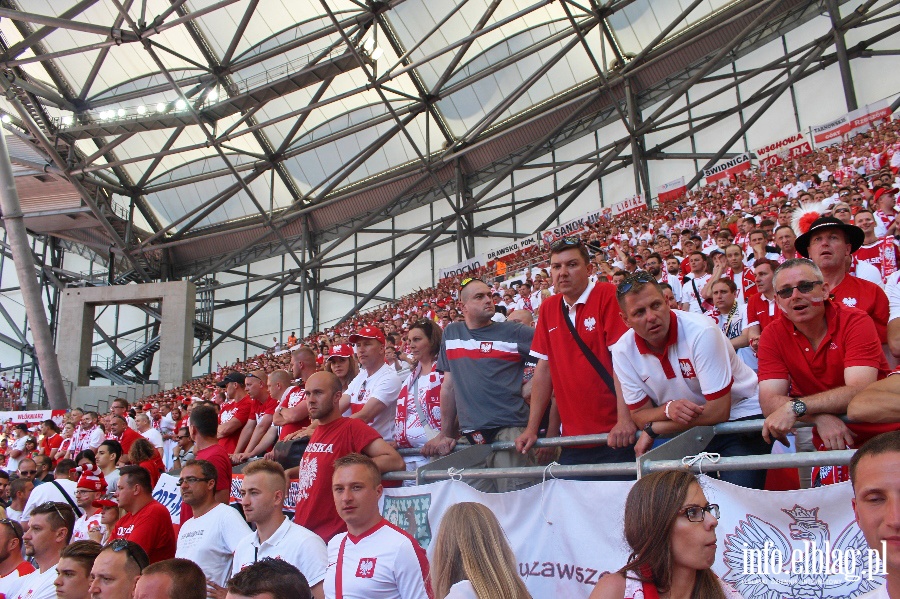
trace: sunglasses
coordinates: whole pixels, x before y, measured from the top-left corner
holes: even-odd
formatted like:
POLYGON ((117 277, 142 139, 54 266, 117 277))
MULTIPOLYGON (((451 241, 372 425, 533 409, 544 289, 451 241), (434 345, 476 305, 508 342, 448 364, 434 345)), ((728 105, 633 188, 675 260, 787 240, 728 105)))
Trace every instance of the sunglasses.
MULTIPOLYGON (((43 512, 50 509, 54 510, 63 522, 68 522, 61 512, 58 503, 51 501, 49 501, 44 503, 37 506, 37 509, 41 512, 43 512)), ((71 509, 67 506, 64 506, 68 509, 71 509)))
POLYGON ((654 277, 648 273, 644 272, 640 272, 636 274, 626 276, 622 282, 618 284, 616 291, 618 298, 628 293, 636 286, 654 282, 656 281, 654 277))
POLYGON ((557 252, 563 249, 577 247, 579 247, 583 245, 580 238, 576 236, 566 236, 552 243, 550 247, 551 252, 557 252))
POLYGON ((3 518, 5 519, 0 519, 0 524, 6 525, 10 527, 13 531, 15 536, 19 539, 20 543, 21 543, 23 535, 23 530, 20 523, 8 518, 3 518))
POLYGON ((256 378, 256 379, 261 381, 262 379, 256 375, 254 374, 250 373, 245 375, 245 379, 248 378, 256 378))
POLYGON ((38 470, 24 470, 19 472, 20 475, 25 476, 32 476, 36 475, 37 471, 38 470))
MULTIPOLYGON (((138 566, 141 573, 149 564, 149 559, 143 551, 139 554, 134 552, 131 547, 132 543, 124 539, 116 539, 107 545, 106 547, 117 553, 125 550, 127 556, 131 558, 138 566)), ((136 542, 134 546, 139 547, 136 542)))
POLYGON ((804 294, 810 293, 817 285, 823 284, 823 281, 802 281, 797 285, 776 290, 776 294, 783 299, 789 299, 793 294, 795 288, 801 293, 804 294))

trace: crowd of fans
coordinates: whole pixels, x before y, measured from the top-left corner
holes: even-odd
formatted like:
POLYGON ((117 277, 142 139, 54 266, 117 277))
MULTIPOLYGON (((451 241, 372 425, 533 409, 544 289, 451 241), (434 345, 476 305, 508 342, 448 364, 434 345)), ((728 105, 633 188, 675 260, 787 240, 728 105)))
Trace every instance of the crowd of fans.
MULTIPOLYGON (((900 429, 900 377, 889 377, 900 353, 900 296, 896 201, 900 146, 898 121, 888 120, 866 134, 763 171, 751 170, 644 210, 590 223, 582 232, 506 256, 303 339, 274 340, 273 349, 134 404, 115 399, 108 414, 71 410, 63 423, 9 424, 3 441, 0 498, 7 513, 0 530, 0 591, 7 599, 33 597, 160 597, 183 591, 211 597, 278 596, 279 583, 299 597, 431 597, 430 579, 448 597, 495 597, 482 590, 489 579, 510 598, 528 595, 516 580, 496 581, 497 572, 449 572, 443 565, 429 579, 427 558, 409 533, 388 524, 378 512, 382 473, 415 469, 452 451, 463 438, 471 445, 513 441, 516 450, 489 453, 483 466, 508 468, 553 462, 584 468, 573 478, 595 480, 633 479, 635 457, 690 427, 743 420, 764 420, 761 432, 717 434, 705 451, 723 456, 759 455, 779 444, 803 451, 854 448, 879 435, 900 429), (163 472, 176 474, 182 499, 180 526, 172 528, 170 511, 152 496, 163 472), (606 434, 605 441, 556 449, 533 446, 539 437, 606 434), (228 506, 234 471, 243 474, 238 511, 228 506), (293 519, 283 515, 286 498, 294 505, 293 519)), ((699 506, 687 518, 695 523, 717 515, 691 479, 679 479, 673 503, 699 506)), ((849 481, 851 468, 835 466, 801 473, 803 486, 849 481)), ((501 492, 534 484, 530 478, 467 480, 480 491, 501 492)), ((766 472, 718 472, 719 478, 751 488, 766 488, 766 472)), ((725 596, 714 579, 701 577, 709 596, 725 596)), ((452 555, 459 533, 441 540, 442 551, 452 555)), ((630 588, 624 578, 612 582, 615 596, 630 588)), ((668 589, 670 573, 650 581, 668 589)), ((646 564, 634 561, 626 569, 642 572, 646 564)))

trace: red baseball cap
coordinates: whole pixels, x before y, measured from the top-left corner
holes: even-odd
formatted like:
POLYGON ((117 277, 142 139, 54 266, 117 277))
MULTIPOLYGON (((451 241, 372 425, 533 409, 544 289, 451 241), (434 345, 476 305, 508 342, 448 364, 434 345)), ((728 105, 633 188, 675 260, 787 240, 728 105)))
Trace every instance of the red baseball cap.
POLYGON ((874 191, 874 200, 878 200, 881 196, 887 193, 895 194, 899 193, 897 188, 885 188, 881 187, 874 191))
POLYGON ((103 508, 117 508, 118 504, 114 501, 110 499, 99 499, 92 502, 92 507, 103 508))
POLYGON ((349 339, 349 343, 353 344, 357 343, 362 339, 373 339, 378 340, 382 345, 386 344, 386 339, 384 334, 379 328, 371 326, 367 326, 360 329, 357 333, 350 336, 349 339))
POLYGON ((333 357, 348 358, 353 355, 353 351, 351 346, 347 344, 337 344, 332 347, 330 352, 326 359, 326 361, 331 359, 333 357))

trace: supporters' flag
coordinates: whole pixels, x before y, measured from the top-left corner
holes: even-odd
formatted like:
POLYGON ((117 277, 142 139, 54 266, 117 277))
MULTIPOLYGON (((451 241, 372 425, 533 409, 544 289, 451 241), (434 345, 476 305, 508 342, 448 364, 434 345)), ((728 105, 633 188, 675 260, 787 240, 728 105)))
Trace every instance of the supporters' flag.
POLYGON ((40 423, 51 418, 57 425, 62 426, 66 412, 65 410, 37 410, 35 411, 17 411, 5 412, 3 415, 3 422, 22 423, 28 424, 29 426, 40 423))
POLYGON ((679 179, 664 184, 658 187, 657 190, 658 200, 661 201, 673 200, 686 194, 687 190, 684 177, 680 177, 679 179))
POLYGON ((642 194, 637 195, 629 198, 615 204, 611 207, 613 215, 617 216, 629 212, 648 208, 642 194))
POLYGON ((789 136, 768 144, 755 150, 755 154, 759 161, 760 167, 764 170, 776 167, 784 163, 784 161, 789 160, 808 154, 812 152, 812 148, 810 143, 804 134, 800 133, 796 133, 789 136))
POLYGON ((487 257, 488 261, 502 258, 509 255, 524 249, 533 247, 540 242, 541 238, 540 234, 536 234, 520 239, 496 249, 488 252, 487 257))
POLYGON ((817 148, 839 144, 845 136, 867 131, 875 121, 891 118, 891 109, 888 100, 883 100, 878 102, 861 107, 825 124, 812 127, 814 141, 817 148))
MULTIPOLYGON (((876 555, 872 561, 850 506, 853 491, 849 482, 806 490, 802 494, 752 490, 702 476, 702 485, 708 501, 720 506, 714 572, 748 598, 813 596, 827 598, 858 596, 883 582, 883 567, 876 555), (829 554, 830 573, 818 572, 825 566, 824 555, 829 554)), ((387 520, 411 534, 425 549, 430 545, 446 510, 453 504, 468 501, 484 504, 497 516, 515 553, 519 573, 533 597, 586 597, 604 572, 618 570, 629 557, 622 530, 625 499, 633 483, 551 480, 514 493, 480 493, 462 482, 446 481, 421 486, 384 489, 382 513, 387 520), (597 506, 602 504, 605 517, 597 518, 597 506)))
POLYGON ((749 153, 744 153, 710 168, 703 170, 703 174, 708 184, 721 179, 729 179, 733 176, 750 168, 751 164, 749 153))
POLYGON ((840 144, 845 134, 849 133, 851 129, 849 115, 844 115, 825 124, 812 127, 813 137, 816 147, 819 148, 840 144))

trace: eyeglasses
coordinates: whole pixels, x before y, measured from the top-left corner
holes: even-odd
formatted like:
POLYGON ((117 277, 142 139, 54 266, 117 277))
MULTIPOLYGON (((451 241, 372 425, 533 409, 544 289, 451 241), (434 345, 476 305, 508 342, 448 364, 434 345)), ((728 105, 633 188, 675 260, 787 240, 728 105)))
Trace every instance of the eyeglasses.
POLYGON ((557 252, 563 249, 568 248, 578 247, 583 245, 580 238, 576 236, 567 236, 569 237, 564 237, 552 243, 550 247, 551 252, 557 252))
MULTIPOLYGON (((107 545, 106 547, 112 549, 113 552, 117 552, 125 551, 128 557, 130 557, 136 564, 141 572, 149 565, 149 559, 143 551, 139 554, 134 552, 131 547, 132 543, 125 539, 116 539, 107 545)), ((140 547, 136 544, 135 542, 135 547, 140 547)))
POLYGON ((20 523, 8 518, 3 518, 5 519, 0 519, 0 523, 9 526, 13 531, 15 536, 19 539, 20 543, 21 543, 23 535, 23 530, 20 523))
POLYGON ((703 522, 707 513, 709 513, 718 520, 720 514, 720 510, 718 504, 710 504, 705 507, 693 506, 688 507, 682 510, 681 514, 685 516, 690 522, 703 522))
POLYGON ((460 289, 462 289, 469 284, 476 281, 479 282, 484 282, 479 278, 474 277, 471 277, 463 279, 460 285, 460 289))
POLYGON ((619 298, 631 291, 635 286, 653 282, 655 282, 655 278, 647 272, 640 272, 638 273, 626 276, 621 283, 619 283, 616 289, 617 295, 619 298))
POLYGON ((189 439, 190 437, 190 435, 181 435, 177 436, 177 439, 189 439))
POLYGON ((177 486, 182 486, 186 483, 193 484, 199 482, 207 482, 213 479, 207 478, 202 478, 190 476, 183 478, 179 478, 177 481, 177 486))
POLYGON ((789 299, 793 294, 795 288, 803 294, 809 293, 818 285, 823 284, 823 281, 802 281, 795 286, 788 287, 776 290, 776 294, 783 299, 789 299))

